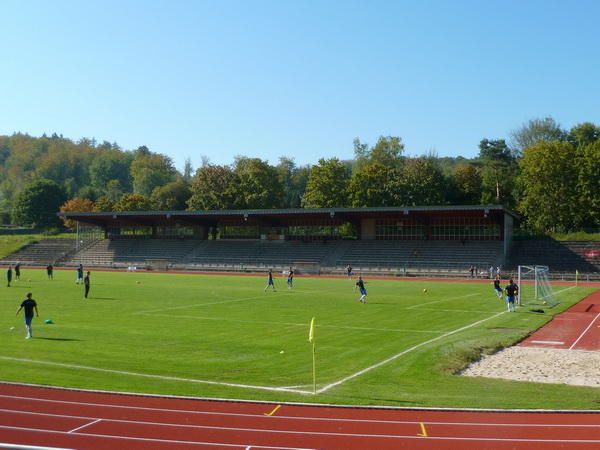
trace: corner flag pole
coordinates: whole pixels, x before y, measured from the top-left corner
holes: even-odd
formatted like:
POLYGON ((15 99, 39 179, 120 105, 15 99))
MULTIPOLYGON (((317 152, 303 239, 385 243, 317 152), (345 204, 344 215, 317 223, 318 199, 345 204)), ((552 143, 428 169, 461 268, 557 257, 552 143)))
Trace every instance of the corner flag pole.
POLYGON ((315 343, 314 328, 315 318, 313 317, 311 321, 309 333, 309 340, 312 344, 312 348, 313 368, 313 394, 316 394, 316 374, 315 343))

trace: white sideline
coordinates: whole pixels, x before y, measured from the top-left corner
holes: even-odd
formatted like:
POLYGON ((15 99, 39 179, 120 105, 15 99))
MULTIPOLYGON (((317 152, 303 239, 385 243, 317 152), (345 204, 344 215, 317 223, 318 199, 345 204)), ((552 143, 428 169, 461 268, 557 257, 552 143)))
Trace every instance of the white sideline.
MULTIPOLYGON (((124 375, 185 382, 215 385, 248 389, 255 389, 279 392, 286 392, 302 394, 314 394, 309 390, 304 390, 285 387, 274 387, 255 385, 250 385, 184 378, 140 373, 97 368, 88 366, 76 365, 10 357, 0 356, 0 360, 5 360, 18 361, 28 363, 49 365, 74 369, 86 370, 124 375)), ((400 357, 421 347, 451 335, 470 328, 484 322, 506 313, 503 311, 487 318, 452 331, 444 333, 436 337, 420 343, 378 363, 361 370, 342 379, 324 386, 316 391, 316 393, 323 393, 334 387, 344 383, 365 373, 395 360, 400 357)), ((397 330, 403 332, 415 332, 415 330, 397 330)), ((288 325, 301 325, 291 323, 288 325)))
POLYGON ((353 374, 338 381, 325 386, 317 391, 317 393, 327 392, 326 391, 349 380, 388 363, 406 354, 423 346, 456 333, 467 329, 506 313, 505 311, 474 323, 447 333, 416 345, 393 356, 387 359, 353 374))

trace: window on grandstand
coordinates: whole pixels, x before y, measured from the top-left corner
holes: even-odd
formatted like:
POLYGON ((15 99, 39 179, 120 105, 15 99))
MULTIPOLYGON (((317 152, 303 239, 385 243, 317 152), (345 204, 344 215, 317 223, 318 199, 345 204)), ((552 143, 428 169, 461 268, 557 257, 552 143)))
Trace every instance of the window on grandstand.
POLYGON ((377 219, 375 222, 375 235, 377 240, 406 240, 421 239, 424 235, 425 231, 425 227, 412 219, 377 219))
POLYGON ((174 226, 159 225, 157 228, 157 236, 172 237, 192 237, 194 231, 192 227, 180 226, 174 226))
POLYGON ((319 220, 296 220, 291 222, 287 228, 286 233, 291 240, 316 240, 331 239, 335 240, 340 239, 342 233, 341 228, 343 225, 343 221, 339 220, 335 220, 325 223, 319 220))
POLYGON ((257 222, 249 220, 250 221, 223 221, 219 229, 220 235, 220 239, 260 239, 260 228, 257 222))
POLYGON ((431 239, 448 240, 497 240, 501 238, 501 226, 487 218, 461 218, 463 217, 451 218, 434 218, 431 222, 431 239))

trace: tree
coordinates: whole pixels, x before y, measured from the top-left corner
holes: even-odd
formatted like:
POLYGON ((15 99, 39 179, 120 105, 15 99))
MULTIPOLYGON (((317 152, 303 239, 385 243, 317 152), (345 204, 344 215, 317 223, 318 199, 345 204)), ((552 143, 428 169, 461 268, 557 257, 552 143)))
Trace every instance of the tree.
POLYGON ((151 198, 153 209, 160 211, 184 211, 187 207, 187 202, 192 195, 191 189, 187 184, 182 181, 177 181, 162 186, 156 187, 152 193, 151 198))
POLYGON ((390 182, 390 188, 396 205, 408 206, 439 205, 445 202, 444 194, 445 190, 445 178, 440 168, 430 158, 422 157, 417 158, 410 158, 406 160, 404 167, 393 172, 394 176, 390 182))
POLYGON ((344 207, 348 206, 348 197, 347 190, 350 180, 350 171, 347 166, 341 163, 339 159, 335 158, 327 159, 321 158, 317 165, 312 166, 308 179, 306 191, 302 203, 304 207, 309 208, 344 207))
POLYGON ((121 198, 114 206, 114 211, 119 212, 146 211, 152 211, 152 202, 148 197, 137 194, 124 194, 121 198))
POLYGON ((236 209, 238 205, 237 192, 235 188, 238 182, 236 174, 230 166, 209 165, 202 166, 198 169, 192 183, 191 189, 192 195, 187 202, 190 210, 225 210, 236 209))
POLYGON ((120 192, 119 196, 124 192, 132 192, 133 186, 131 175, 131 165, 133 161, 133 155, 116 150, 106 150, 97 156, 92 162, 89 167, 90 177, 91 183, 93 187, 106 194, 109 192, 108 184, 112 181, 113 188, 118 183, 120 192))
POLYGON ((190 158, 189 157, 185 159, 183 172, 182 175, 182 181, 187 184, 189 185, 190 184, 192 179, 193 169, 192 163, 190 158))
POLYGON ((514 130, 510 134, 510 142, 516 157, 521 157, 525 149, 539 141, 551 142, 556 140, 564 142, 566 135, 565 131, 561 129, 560 124, 555 121, 552 117, 547 117, 543 119, 538 118, 529 120, 520 127, 514 130))
POLYGON ((494 140, 483 139, 479 145, 479 161, 486 171, 492 171, 495 187, 495 202, 501 205, 502 197, 502 186, 501 179, 503 175, 515 161, 504 139, 494 140))
POLYGON ((460 198, 459 200, 461 204, 470 204, 474 205, 479 203, 481 199, 482 187, 482 177, 479 171, 471 164, 467 164, 459 167, 454 174, 453 179, 454 184, 457 188, 460 198))
POLYGON ((364 167, 368 165, 377 163, 389 169, 401 167, 404 160, 403 156, 404 146, 400 137, 380 136, 378 141, 373 148, 369 148, 368 144, 362 144, 357 137, 354 141, 354 149, 355 157, 354 172, 359 171, 364 167))
POLYGON ((382 207, 394 205, 394 197, 390 191, 391 172, 394 170, 377 163, 374 163, 363 167, 360 171, 354 173, 351 178, 348 189, 349 193, 350 207, 382 207))
POLYGON ((282 186, 284 192, 282 202, 282 208, 298 208, 301 204, 301 198, 305 191, 311 166, 305 166, 298 168, 295 163, 293 158, 283 157, 279 157, 279 163, 276 167, 279 181, 282 186))
POLYGON ((523 197, 517 209, 526 216, 526 221, 535 229, 542 231, 557 228, 568 231, 582 223, 581 202, 577 187, 578 180, 577 165, 574 147, 569 143, 555 141, 551 142, 539 141, 525 149, 521 163, 521 182, 523 186, 523 197))
POLYGON ((577 153, 581 153, 577 163, 578 178, 577 189, 578 194, 581 201, 581 209, 583 216, 583 226, 596 227, 600 226, 600 139, 588 145, 577 153))
POLYGON ((50 180, 40 179, 29 184, 20 192, 15 197, 13 203, 13 220, 15 224, 28 227, 48 229, 60 226, 61 222, 57 215, 61 206, 66 200, 66 195, 57 183, 50 180))
POLYGON ((600 128, 589 122, 584 122, 586 123, 579 124, 571 128, 568 135, 567 140, 573 145, 575 149, 583 149, 589 145, 595 143, 600 137, 600 128))
POLYGON ((109 198, 107 197, 99 197, 94 203, 94 207, 93 211, 96 212, 111 212, 115 211, 115 202, 109 198))
POLYGON ((176 177, 176 172, 171 158, 161 154, 148 153, 140 148, 137 151, 135 158, 131 165, 131 175, 133 182, 133 192, 140 195, 149 196, 156 187, 175 181, 176 177))
MULTIPOLYGON (((91 200, 78 197, 74 197, 63 204, 60 208, 60 212, 66 213, 69 212, 91 212, 94 210, 94 206, 91 200)), ((69 219, 63 219, 63 222, 66 227, 73 230, 77 228, 77 222, 73 220, 69 219)))
POLYGON ((280 182, 276 168, 257 158, 238 158, 236 161, 236 173, 238 182, 235 186, 236 196, 241 202, 241 207, 254 209, 265 208, 276 208, 281 207, 283 196, 283 188, 280 182))

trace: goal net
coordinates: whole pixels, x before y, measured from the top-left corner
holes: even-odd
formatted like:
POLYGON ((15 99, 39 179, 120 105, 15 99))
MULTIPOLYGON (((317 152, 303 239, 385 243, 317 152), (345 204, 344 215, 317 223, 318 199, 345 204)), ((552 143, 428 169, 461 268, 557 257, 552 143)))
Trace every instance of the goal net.
POLYGON ((536 266, 518 266, 518 274, 519 298, 518 303, 524 306, 553 307, 560 303, 553 291, 549 276, 549 270, 548 266, 536 266))

